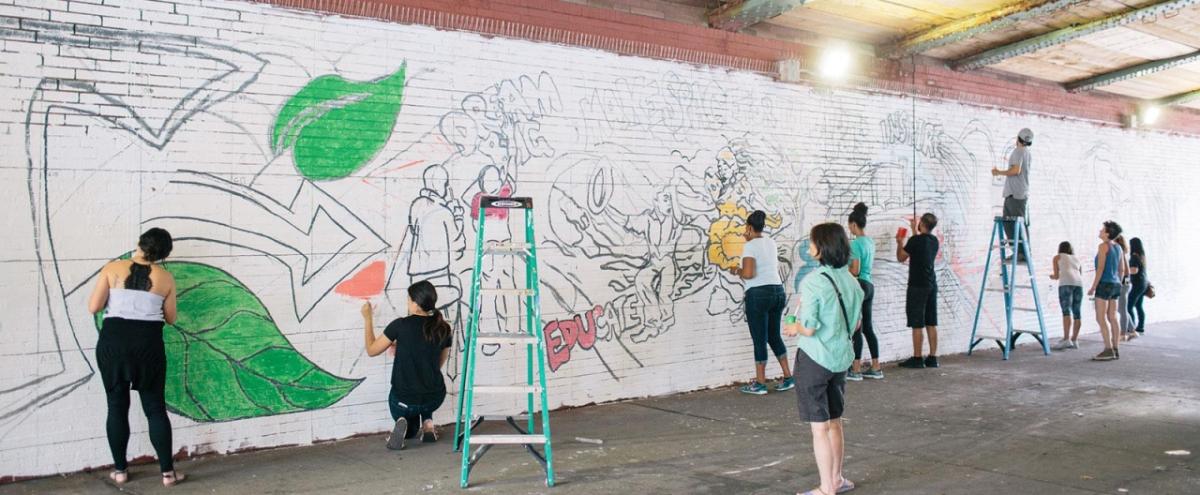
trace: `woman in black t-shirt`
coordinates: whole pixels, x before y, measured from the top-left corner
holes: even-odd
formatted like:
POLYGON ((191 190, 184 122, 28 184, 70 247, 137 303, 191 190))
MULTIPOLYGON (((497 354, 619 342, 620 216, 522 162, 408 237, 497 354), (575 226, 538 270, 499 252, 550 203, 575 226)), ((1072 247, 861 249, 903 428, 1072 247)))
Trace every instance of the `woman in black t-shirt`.
POLYGON ((419 281, 408 288, 408 308, 409 316, 392 321, 378 338, 374 333, 373 308, 369 302, 363 303, 362 314, 364 319, 366 352, 370 356, 378 356, 394 344, 395 350, 388 403, 395 424, 386 446, 393 450, 404 449, 406 439, 414 438, 421 432, 423 442, 434 442, 437 438, 431 414, 443 404, 446 393, 445 384, 441 370, 449 355, 452 339, 451 327, 437 308, 437 292, 429 281, 419 281))
POLYGON ((1135 237, 1130 240, 1129 270, 1131 281, 1131 292, 1128 299, 1128 311, 1131 317, 1135 319, 1136 333, 1130 333, 1127 337, 1128 341, 1144 332, 1145 324, 1145 312, 1143 306, 1149 284, 1147 273, 1146 255, 1140 238, 1135 237))

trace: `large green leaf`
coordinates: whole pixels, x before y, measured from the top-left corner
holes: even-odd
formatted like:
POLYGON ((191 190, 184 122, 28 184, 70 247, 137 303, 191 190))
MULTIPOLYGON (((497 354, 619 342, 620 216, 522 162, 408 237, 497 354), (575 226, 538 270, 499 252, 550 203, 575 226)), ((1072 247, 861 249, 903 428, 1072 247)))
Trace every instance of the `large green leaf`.
POLYGON ((223 421, 324 408, 342 399, 362 381, 337 377, 321 369, 294 349, 281 333, 266 309, 252 292, 228 273, 208 265, 189 262, 167 262, 162 265, 176 278, 179 316, 175 324, 164 327, 164 339, 168 362, 166 401, 172 411, 197 421, 223 421))
POLYGON ((364 165, 379 152, 389 138, 401 107, 405 78, 405 64, 394 73, 375 81, 363 82, 349 81, 337 75, 325 75, 313 79, 287 102, 276 118, 271 138, 272 150, 278 154, 291 147, 297 170, 311 180, 329 180, 345 177, 364 165))

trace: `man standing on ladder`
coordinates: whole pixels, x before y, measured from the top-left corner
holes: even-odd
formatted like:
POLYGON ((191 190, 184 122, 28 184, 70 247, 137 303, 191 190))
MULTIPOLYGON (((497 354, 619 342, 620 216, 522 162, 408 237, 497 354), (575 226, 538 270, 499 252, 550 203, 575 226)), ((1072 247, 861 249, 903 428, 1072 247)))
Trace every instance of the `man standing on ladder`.
MULTIPOLYGON (((1006 176, 1003 192, 1004 201, 1003 206, 1003 216, 1007 218, 1018 217, 1025 218, 1026 227, 1028 227, 1027 208, 1029 185, 1029 171, 1032 159, 1028 148, 1032 145, 1033 133, 1029 128, 1024 128, 1019 131, 1016 141, 1016 146, 1009 158, 1008 168, 1003 170, 996 168, 992 168, 992 176, 1006 176)), ((1015 226, 1013 222, 1006 220, 1005 225, 1006 239, 1013 239, 1015 226)), ((1026 262, 1024 251, 1018 246, 1013 246, 1018 254, 1018 262, 1022 263, 1026 262)), ((1025 236, 1028 236, 1028 228, 1026 228, 1025 236)))

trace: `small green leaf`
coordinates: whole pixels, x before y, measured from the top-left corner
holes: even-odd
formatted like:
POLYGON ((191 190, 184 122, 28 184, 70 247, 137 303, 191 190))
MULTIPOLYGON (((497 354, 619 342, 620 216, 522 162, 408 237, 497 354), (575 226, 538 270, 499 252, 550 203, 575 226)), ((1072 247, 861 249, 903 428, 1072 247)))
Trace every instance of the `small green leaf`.
MULTIPOLYGON (((164 340, 168 362, 166 396, 169 408, 176 413, 200 422, 223 421, 287 413, 327 407, 348 395, 361 381, 337 377, 321 369, 294 349, 278 328, 264 306, 252 292, 229 274, 209 265, 189 262, 167 262, 162 265, 176 278, 179 317, 175 324, 164 326, 164 340)), ((103 315, 98 313, 96 323, 100 329, 103 315)))
POLYGON ((276 118, 271 138, 272 151, 278 155, 290 147, 298 172, 312 180, 328 180, 346 177, 364 165, 379 152, 389 138, 401 107, 405 78, 406 65, 402 65, 395 73, 374 81, 364 82, 349 81, 337 75, 323 75, 312 80, 286 103, 276 118))

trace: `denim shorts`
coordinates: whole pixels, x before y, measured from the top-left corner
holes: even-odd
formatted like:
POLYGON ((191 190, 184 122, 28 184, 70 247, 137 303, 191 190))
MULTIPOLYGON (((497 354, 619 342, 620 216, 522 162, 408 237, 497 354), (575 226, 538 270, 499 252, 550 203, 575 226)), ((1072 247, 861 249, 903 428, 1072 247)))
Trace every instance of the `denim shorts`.
POLYGON ((1094 295, 1098 299, 1116 301, 1120 296, 1122 291, 1121 284, 1104 282, 1098 285, 1094 295))
POLYGON ((1072 316, 1076 319, 1081 319, 1081 307, 1083 296, 1083 288, 1080 286, 1059 286, 1058 290, 1059 300, 1063 316, 1072 316))

